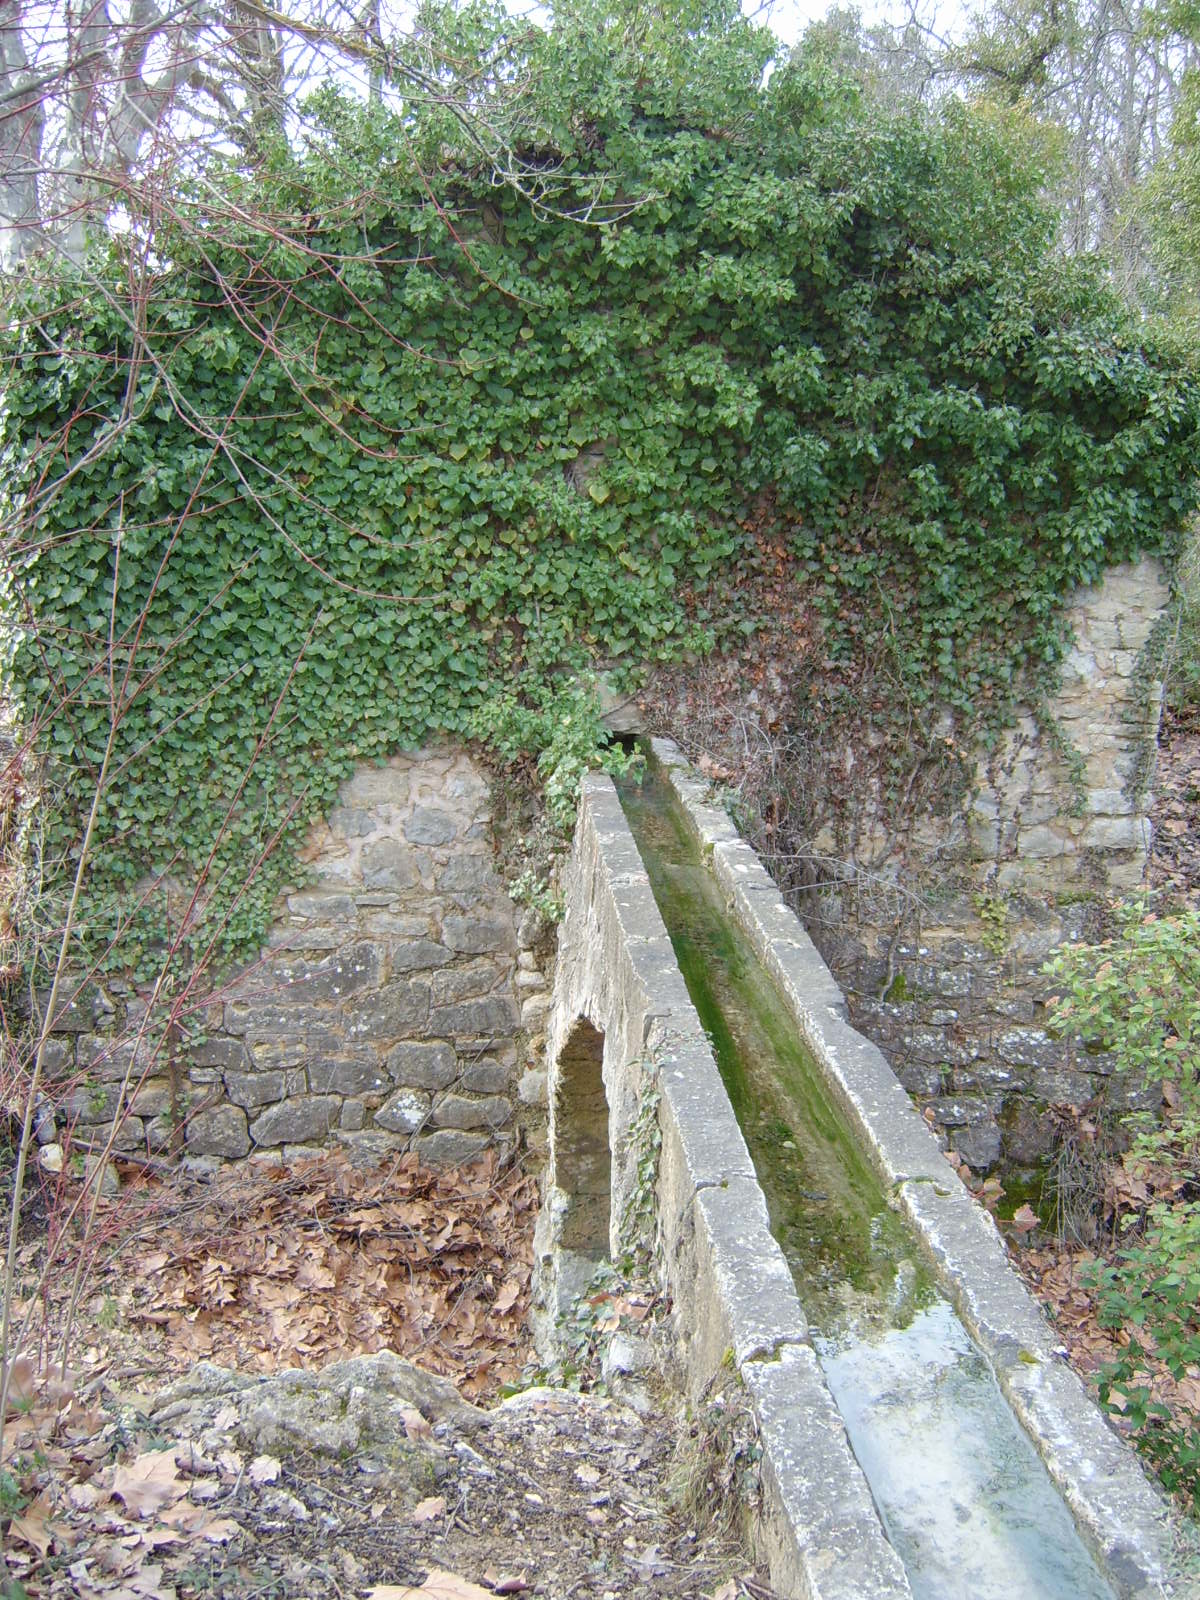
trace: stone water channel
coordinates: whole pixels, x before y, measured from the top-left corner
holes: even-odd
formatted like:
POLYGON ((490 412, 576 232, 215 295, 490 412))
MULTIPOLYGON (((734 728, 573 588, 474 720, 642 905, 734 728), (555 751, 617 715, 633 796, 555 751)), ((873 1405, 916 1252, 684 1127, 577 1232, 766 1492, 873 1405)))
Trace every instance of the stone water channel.
POLYGON ((810 1325, 823 1372, 891 1543, 901 1559, 915 1600, 1013 1600, 1111 1600, 1114 1590, 1098 1569, 1040 1459, 1006 1402, 988 1362, 926 1270, 917 1244, 888 1203, 871 1164, 859 1149, 798 1035, 794 1018, 733 917, 662 771, 652 759, 640 781, 621 782, 620 797, 694 1006, 707 1031, 810 1325))

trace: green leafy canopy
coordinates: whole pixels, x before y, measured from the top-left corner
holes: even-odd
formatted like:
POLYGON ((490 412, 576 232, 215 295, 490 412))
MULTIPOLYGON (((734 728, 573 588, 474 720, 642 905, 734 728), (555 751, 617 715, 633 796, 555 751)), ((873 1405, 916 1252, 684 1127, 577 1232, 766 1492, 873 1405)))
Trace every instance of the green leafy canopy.
MULTIPOLYGON (((5 333, 10 365, 0 431, 13 591, 26 619, 15 672, 66 796, 54 825, 66 853, 109 727, 109 623, 118 670, 136 646, 138 692, 123 709, 90 896, 90 937, 143 942, 161 928, 161 908, 129 909, 148 864, 213 870, 201 917, 232 953, 255 945, 304 831, 353 764, 436 736, 525 728, 540 750, 554 745, 554 692, 589 664, 646 664, 701 647, 736 605, 745 508, 769 504, 825 621, 830 658, 888 649, 929 716, 949 706, 969 732, 996 726, 1023 685, 1060 657, 1063 597, 1137 551, 1164 549, 1195 501, 1196 375, 1144 340, 1083 267, 1050 259, 1051 221, 1036 200, 1037 175, 1008 150, 996 126, 958 106, 940 115, 884 115, 817 56, 780 61, 763 87, 775 42, 729 6, 581 10, 519 33, 484 9, 446 10, 439 25, 491 65, 482 82, 456 101, 393 112, 355 106, 330 85, 314 101, 315 135, 264 171, 215 175, 156 237, 151 294, 128 292, 129 239, 73 279, 27 279, 5 333), (477 136, 483 126, 508 154, 502 179, 477 136)), ((557 738, 577 770, 577 739, 557 738)))

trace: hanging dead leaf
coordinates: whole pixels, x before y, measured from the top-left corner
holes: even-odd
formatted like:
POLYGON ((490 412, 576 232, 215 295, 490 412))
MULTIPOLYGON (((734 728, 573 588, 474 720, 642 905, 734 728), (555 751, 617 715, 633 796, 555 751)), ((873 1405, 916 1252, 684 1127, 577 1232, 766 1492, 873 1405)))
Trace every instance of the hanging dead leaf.
POLYGON ((9 1411, 26 1411, 35 1399, 36 1368, 32 1358, 24 1354, 18 1354, 12 1361, 9 1373, 8 1400, 9 1411))

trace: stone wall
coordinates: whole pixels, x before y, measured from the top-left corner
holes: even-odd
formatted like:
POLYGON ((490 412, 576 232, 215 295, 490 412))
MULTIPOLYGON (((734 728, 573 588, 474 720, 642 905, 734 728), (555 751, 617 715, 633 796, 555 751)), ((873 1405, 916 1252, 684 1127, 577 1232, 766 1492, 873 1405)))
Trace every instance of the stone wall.
POLYGON ((931 857, 946 861, 944 880, 915 886, 901 936, 855 911, 852 894, 828 895, 810 922, 814 938, 849 996, 856 1024, 884 1048, 895 1071, 950 1146, 979 1171, 998 1163, 1031 1169, 1051 1154, 1061 1129, 1061 1109, 1102 1103, 1117 1113, 1157 1103, 1156 1092, 1114 1075, 1112 1058, 1077 1039, 1054 1037, 1046 1028, 1053 985, 1041 972, 1045 960, 1060 944, 1097 937, 1108 899, 1138 889, 1152 839, 1148 814, 1162 689, 1148 658, 1152 632, 1168 600, 1167 586, 1159 564, 1148 560, 1110 570, 1101 584, 1079 594, 1069 612, 1075 638, 1051 712, 1062 741, 1026 713, 1001 748, 979 766, 972 809, 947 832, 925 824, 921 841, 931 857))
POLYGON ((1080 592, 1067 613, 1076 640, 1063 665, 1061 687, 1050 708, 1063 744, 1026 712, 997 752, 980 765, 969 825, 972 840, 998 888, 1045 890, 1084 881, 1123 892, 1139 884, 1151 840, 1147 808, 1163 686, 1142 655, 1170 597, 1161 564, 1148 559, 1111 569, 1100 585, 1080 592))
POLYGON ((87 986, 60 1009, 51 1044, 50 1079, 70 1086, 56 1108, 58 1129, 45 1117, 43 1139, 61 1139, 67 1122, 77 1145, 102 1141, 116 1116, 118 1149, 213 1161, 258 1155, 287 1159, 336 1142, 372 1157, 407 1148, 434 1162, 457 1162, 515 1134, 521 1074, 539 1049, 548 989, 531 947, 537 930, 515 908, 494 868, 487 783, 464 751, 428 749, 358 770, 341 788, 337 805, 313 831, 303 852, 311 880, 279 901, 268 947, 259 961, 182 1010, 168 1029, 163 1005, 147 1014, 147 997, 123 985, 87 986))

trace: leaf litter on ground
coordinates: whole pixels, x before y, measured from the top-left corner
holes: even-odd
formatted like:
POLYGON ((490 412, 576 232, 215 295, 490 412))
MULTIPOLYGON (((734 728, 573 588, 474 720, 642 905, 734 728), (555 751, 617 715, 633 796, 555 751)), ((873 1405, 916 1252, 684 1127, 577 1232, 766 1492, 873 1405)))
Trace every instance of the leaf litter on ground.
MULTIPOLYGON (((705 1600, 716 1593, 768 1597, 735 1537, 696 1525, 677 1510, 667 1485, 677 1463, 678 1421, 652 1405, 641 1415, 603 1396, 534 1388, 492 1407, 468 1444, 412 1407, 397 1407, 397 1421, 413 1450, 439 1453, 436 1477, 418 1500, 376 1461, 261 1448, 240 1435, 238 1408, 221 1404, 210 1420, 228 1436, 215 1442, 190 1436, 186 1419, 160 1420, 155 1396, 174 1377, 193 1382, 198 1356, 239 1371, 236 1382, 271 1383, 269 1376, 391 1350, 453 1381, 476 1404, 531 1378, 527 1329, 536 1192, 533 1178, 492 1158, 452 1171, 426 1171, 407 1155, 367 1172, 336 1154, 290 1166, 249 1165, 206 1182, 184 1175, 134 1181, 106 1213, 72 1375, 41 1359, 61 1330, 64 1283, 51 1283, 39 1356, 20 1356, 6 1461, 23 1505, 8 1523, 2 1575, 32 1600, 241 1600, 401 1594, 433 1600, 524 1594, 555 1600, 705 1600)), ((633 1296, 627 1321, 640 1325, 648 1309, 633 1296)))

